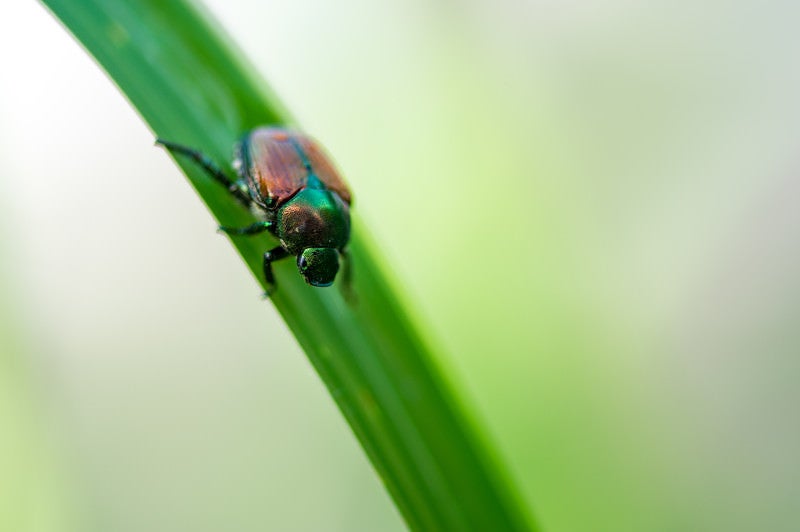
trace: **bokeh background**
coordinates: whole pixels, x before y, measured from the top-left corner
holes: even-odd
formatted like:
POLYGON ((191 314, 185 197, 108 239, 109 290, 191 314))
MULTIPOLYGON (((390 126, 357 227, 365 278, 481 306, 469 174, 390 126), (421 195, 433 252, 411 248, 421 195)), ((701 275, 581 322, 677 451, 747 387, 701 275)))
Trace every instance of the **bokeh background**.
MULTIPOLYGON (((800 519, 800 304, 800 62, 799 6, 791 2, 535 1, 494 0, 377 2, 364 0, 273 2, 208 0, 207 4, 307 130, 325 142, 356 191, 357 204, 439 352, 437 360, 473 417, 481 422, 525 501, 548 531, 796 530, 800 519)), ((401 530, 405 528, 383 487, 298 346, 183 178, 118 91, 44 8, 32 2, 14 2, 0 11, 0 531, 36 531, 401 530)))

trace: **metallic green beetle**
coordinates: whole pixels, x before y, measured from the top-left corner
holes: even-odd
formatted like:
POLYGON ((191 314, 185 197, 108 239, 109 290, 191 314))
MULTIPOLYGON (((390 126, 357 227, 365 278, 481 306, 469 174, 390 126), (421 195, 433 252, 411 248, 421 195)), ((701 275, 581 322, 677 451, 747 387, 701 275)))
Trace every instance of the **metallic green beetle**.
POLYGON ((280 245, 264 253, 263 266, 268 296, 276 288, 271 263, 291 255, 296 257, 298 270, 309 285, 320 287, 331 286, 342 262, 345 290, 349 290, 349 260, 346 249, 350 234, 350 220, 349 209, 352 199, 349 189, 326 155, 314 140, 303 134, 279 128, 261 127, 250 132, 236 145, 233 165, 240 177, 233 181, 209 158, 197 150, 161 139, 156 141, 172 152, 190 157, 212 177, 228 189, 237 200, 259 217, 260 221, 243 228, 220 227, 221 231, 231 235, 252 235, 268 231, 278 238, 280 245))

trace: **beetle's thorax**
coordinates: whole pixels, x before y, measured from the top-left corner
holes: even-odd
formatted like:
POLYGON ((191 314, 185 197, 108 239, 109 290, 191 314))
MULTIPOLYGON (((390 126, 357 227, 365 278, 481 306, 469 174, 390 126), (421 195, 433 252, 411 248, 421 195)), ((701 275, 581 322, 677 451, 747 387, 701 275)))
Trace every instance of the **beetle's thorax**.
POLYGON ((310 247, 341 249, 348 241, 350 228, 349 207, 334 192, 321 188, 305 188, 278 209, 276 219, 276 233, 285 249, 290 253, 295 255, 310 247))

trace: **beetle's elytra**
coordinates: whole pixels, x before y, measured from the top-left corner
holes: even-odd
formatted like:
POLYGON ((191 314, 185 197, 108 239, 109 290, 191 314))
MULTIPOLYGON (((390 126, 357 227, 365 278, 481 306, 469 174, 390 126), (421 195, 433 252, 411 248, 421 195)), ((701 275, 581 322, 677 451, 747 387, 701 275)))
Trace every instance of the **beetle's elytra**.
POLYGON ((160 139, 156 141, 171 152, 188 156, 199 165, 213 178, 228 189, 239 202, 258 216, 260 221, 243 228, 220 227, 221 231, 231 235, 252 235, 268 231, 279 239, 280 245, 264 253, 263 266, 268 295, 276 288, 271 262, 295 255, 298 269, 308 284, 319 287, 331 286, 342 263, 343 275, 347 290, 349 283, 349 261, 346 249, 350 234, 350 191, 330 160, 315 141, 306 135, 281 128, 262 127, 249 132, 234 148, 234 167, 240 176, 235 180, 230 178, 209 158, 198 150, 160 139))

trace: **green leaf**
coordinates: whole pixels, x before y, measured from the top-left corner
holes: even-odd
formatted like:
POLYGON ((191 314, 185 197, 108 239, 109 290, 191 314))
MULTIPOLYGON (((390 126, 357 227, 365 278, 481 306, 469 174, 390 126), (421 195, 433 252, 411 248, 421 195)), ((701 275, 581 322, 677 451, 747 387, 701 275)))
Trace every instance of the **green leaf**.
MULTIPOLYGON (((489 459, 476 434, 461 415, 452 396, 432 364, 427 347, 406 314, 378 259, 378 251, 359 218, 356 202, 351 250, 354 266, 354 287, 359 303, 350 306, 337 289, 317 289, 305 285, 291 260, 274 265, 279 289, 271 300, 296 336, 373 463, 411 528, 418 530, 527 530, 533 528, 496 464, 489 459)), ((229 160, 234 142, 253 127, 266 124, 294 125, 289 115, 266 84, 203 10, 182 1, 142 0, 47 0, 43 1, 104 68, 158 137, 195 147, 222 164, 229 160)), ((225 226, 242 226, 254 221, 220 186, 185 159, 176 159, 216 219, 225 226)), ((234 244, 259 282, 263 282, 261 271, 262 253, 276 244, 269 236, 232 239, 234 244)))

